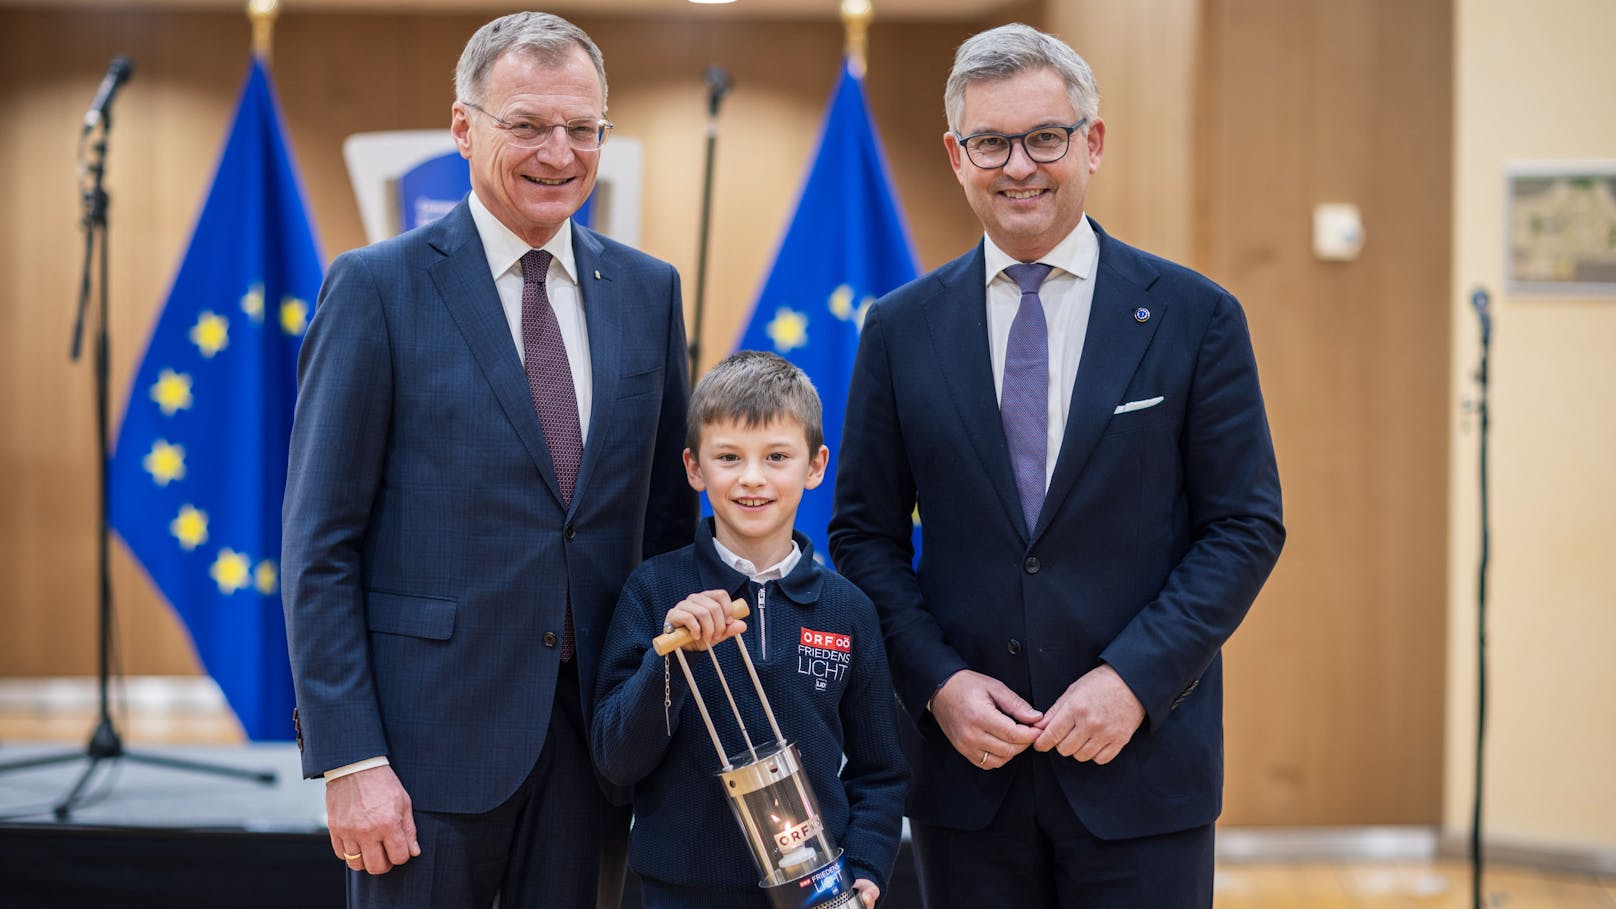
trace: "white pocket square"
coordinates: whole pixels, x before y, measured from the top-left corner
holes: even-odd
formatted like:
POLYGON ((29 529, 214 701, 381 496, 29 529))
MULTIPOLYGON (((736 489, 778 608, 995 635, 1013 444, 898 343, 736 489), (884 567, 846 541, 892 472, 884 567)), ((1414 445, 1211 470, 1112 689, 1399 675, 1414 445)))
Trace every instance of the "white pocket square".
POLYGON ((1122 414, 1145 409, 1155 406, 1163 402, 1164 396, 1158 396, 1152 398, 1128 402, 1117 406, 1114 411, 1114 414, 1122 414))

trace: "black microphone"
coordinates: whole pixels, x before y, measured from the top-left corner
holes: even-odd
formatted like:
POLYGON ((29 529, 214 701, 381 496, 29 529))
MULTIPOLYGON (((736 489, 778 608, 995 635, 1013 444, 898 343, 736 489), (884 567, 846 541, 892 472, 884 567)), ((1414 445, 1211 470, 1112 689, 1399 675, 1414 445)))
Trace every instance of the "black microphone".
POLYGON ((1490 342, 1491 323, 1490 310, 1490 294, 1483 288, 1478 288, 1472 292, 1471 304, 1478 316, 1481 334, 1481 340, 1484 345, 1490 342))
POLYGON ((716 116, 720 105, 723 99, 734 87, 733 79, 723 68, 716 66, 709 66, 704 72, 704 80, 708 89, 709 116, 716 116))
POLYGON ((99 86, 89 109, 85 115, 83 129, 87 132, 100 122, 107 118, 107 112, 118 89, 131 77, 133 68, 132 62, 126 57, 120 55, 113 58, 99 86))

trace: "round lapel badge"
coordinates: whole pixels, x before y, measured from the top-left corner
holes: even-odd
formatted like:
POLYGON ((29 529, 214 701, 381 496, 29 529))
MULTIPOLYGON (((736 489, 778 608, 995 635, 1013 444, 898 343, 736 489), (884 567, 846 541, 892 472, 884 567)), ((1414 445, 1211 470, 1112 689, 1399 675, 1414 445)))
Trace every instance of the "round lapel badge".
POLYGON ((1147 323, 1150 317, 1150 312, 1147 308, 1141 307, 1134 311, 1133 315, 1137 322, 1142 323, 1147 323))

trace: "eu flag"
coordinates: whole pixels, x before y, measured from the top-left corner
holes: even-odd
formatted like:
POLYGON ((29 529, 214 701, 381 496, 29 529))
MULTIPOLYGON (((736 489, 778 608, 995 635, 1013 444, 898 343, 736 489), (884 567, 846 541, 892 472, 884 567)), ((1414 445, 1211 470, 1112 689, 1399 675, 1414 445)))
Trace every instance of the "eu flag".
POLYGON ((833 454, 821 494, 803 497, 796 526, 811 538, 817 553, 828 556, 826 528, 831 516, 840 437, 859 329, 868 306, 878 297, 917 277, 914 254, 894 198, 883 154, 871 121, 861 81, 846 62, 829 106, 811 170, 787 232, 739 345, 741 349, 772 350, 796 364, 813 380, 823 402, 826 442, 833 454))
POLYGON ((251 740, 289 739, 294 701, 279 588, 281 509, 294 404, 296 359, 323 271, 264 62, 253 59, 214 180, 135 379, 110 467, 109 507, 111 524, 182 619, 204 669, 216 680, 251 740))

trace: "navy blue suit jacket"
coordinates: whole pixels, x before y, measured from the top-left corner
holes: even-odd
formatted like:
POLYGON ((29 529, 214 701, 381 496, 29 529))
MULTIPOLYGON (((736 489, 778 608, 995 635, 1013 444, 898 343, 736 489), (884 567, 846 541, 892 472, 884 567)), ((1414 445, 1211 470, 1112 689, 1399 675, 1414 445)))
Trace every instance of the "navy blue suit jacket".
POLYGON ((909 812, 924 823, 975 830, 993 818, 1011 775, 982 770, 956 752, 924 707, 936 689, 959 669, 995 676, 1039 709, 1049 708, 1073 681, 1103 661, 1115 668, 1144 706, 1149 718, 1117 758, 1105 766, 1056 757, 1057 776, 1071 806, 1091 832, 1106 838, 1136 837, 1209 824, 1220 811, 1222 774, 1221 646, 1241 621, 1277 559, 1284 537, 1277 470, 1244 314, 1232 295, 1190 270, 1129 247, 1095 227, 1100 249, 1093 304, 1065 432, 1038 527, 1025 527, 998 407, 989 356, 982 247, 887 295, 871 308, 864 323, 847 409, 830 542, 837 568, 866 592, 880 611, 895 682, 925 741, 917 758, 909 812), (912 571, 911 514, 917 502, 922 530, 922 561, 912 571))
POLYGON ((504 802, 531 770, 545 742, 557 674, 564 612, 570 592, 586 721, 590 712, 598 654, 621 585, 643 556, 688 544, 697 511, 680 463, 689 378, 678 276, 669 265, 574 225, 573 243, 592 359, 592 414, 573 501, 564 507, 526 378, 468 204, 464 200, 447 217, 402 236, 339 256, 332 264, 302 349, 283 525, 283 593, 307 776, 372 756, 387 755, 417 809, 482 813, 504 802))

